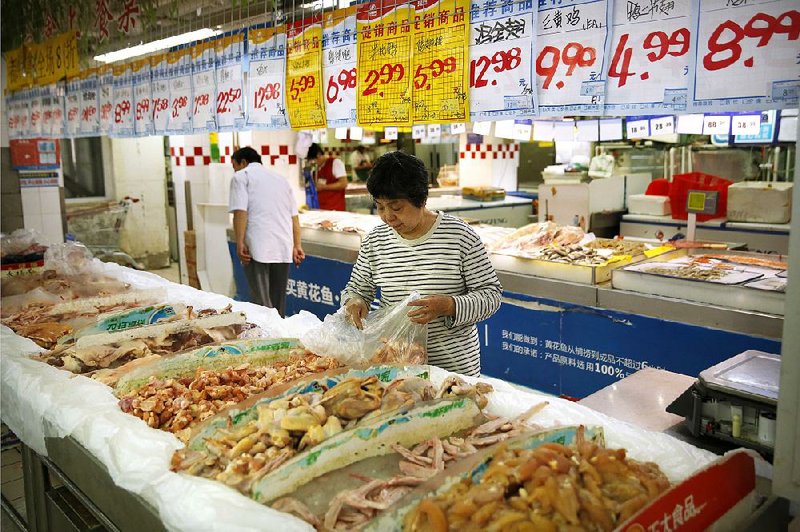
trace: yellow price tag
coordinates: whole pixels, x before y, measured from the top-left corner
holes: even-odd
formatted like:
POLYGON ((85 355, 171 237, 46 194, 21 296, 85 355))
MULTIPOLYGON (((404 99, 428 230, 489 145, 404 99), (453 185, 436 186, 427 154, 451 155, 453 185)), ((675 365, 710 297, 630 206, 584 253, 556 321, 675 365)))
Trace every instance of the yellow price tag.
POLYGON ((633 259, 631 255, 612 255, 612 256, 608 258, 607 262, 608 264, 612 264, 620 262, 629 262, 633 259))
POLYGON ((323 96, 321 43, 322 39, 322 18, 318 15, 288 25, 287 44, 286 89, 287 93, 286 101, 290 125, 295 129, 310 129, 327 127, 323 96))
POLYGON ((702 192, 688 192, 688 209, 691 211, 703 211, 705 208, 706 194, 702 192))
POLYGON ((667 245, 662 246, 650 249, 644 251, 644 255, 648 258, 651 258, 673 250, 675 249, 673 246, 667 245))

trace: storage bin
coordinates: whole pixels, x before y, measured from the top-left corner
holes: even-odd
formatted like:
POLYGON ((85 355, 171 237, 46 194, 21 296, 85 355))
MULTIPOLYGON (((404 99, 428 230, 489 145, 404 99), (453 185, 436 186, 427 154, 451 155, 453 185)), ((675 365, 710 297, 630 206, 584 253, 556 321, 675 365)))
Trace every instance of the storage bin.
POLYGON ((725 217, 727 212, 728 187, 733 183, 726 179, 698 172, 674 175, 669 194, 673 219, 687 220, 688 216, 686 207, 689 190, 719 191, 716 211, 711 214, 697 214, 697 221, 704 221, 717 218, 725 217))

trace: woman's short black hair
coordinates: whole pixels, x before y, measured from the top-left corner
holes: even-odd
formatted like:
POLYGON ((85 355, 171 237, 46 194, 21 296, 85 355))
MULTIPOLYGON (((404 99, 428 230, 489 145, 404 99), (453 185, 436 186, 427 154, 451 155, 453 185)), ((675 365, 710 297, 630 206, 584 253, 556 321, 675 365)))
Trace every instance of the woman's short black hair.
POLYGON ((320 145, 316 143, 312 143, 308 149, 307 155, 307 159, 310 160, 316 159, 319 155, 323 153, 323 151, 320 145))
POLYGON ((428 197, 428 172, 424 164, 419 158, 401 151, 392 151, 383 155, 376 160, 370 172, 367 182, 367 189, 374 199, 407 199, 414 205, 420 208, 424 206, 428 197))
POLYGON ((248 146, 249 147, 244 147, 237 150, 233 153, 232 157, 237 163, 241 163, 242 161, 246 161, 249 163, 262 163, 262 158, 253 148, 248 146))

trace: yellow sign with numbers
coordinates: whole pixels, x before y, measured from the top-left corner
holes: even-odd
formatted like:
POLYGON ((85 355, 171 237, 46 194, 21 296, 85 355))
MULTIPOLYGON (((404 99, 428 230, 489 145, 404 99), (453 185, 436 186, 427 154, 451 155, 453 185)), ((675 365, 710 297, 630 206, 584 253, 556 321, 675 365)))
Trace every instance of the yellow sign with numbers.
POLYGON ((469 85, 467 65, 469 61, 469 2, 465 0, 416 0, 413 4, 415 9, 412 43, 413 101, 413 120, 414 124, 441 123, 469 120, 469 85))
POLYGON ((286 96, 287 110, 290 124, 293 129, 310 129, 327 127, 323 96, 322 71, 322 18, 317 16, 287 25, 287 39, 286 96))

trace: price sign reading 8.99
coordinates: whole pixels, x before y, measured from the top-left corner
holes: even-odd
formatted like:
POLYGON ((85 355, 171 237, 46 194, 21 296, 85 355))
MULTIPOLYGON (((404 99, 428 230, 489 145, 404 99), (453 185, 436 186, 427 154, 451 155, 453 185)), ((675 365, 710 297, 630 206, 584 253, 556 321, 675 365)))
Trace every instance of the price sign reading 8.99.
POLYGON ((357 36, 356 21, 356 7, 327 12, 324 19, 322 45, 322 63, 327 123, 329 128, 356 126, 357 58, 356 40, 357 36))
POLYGON ((470 11, 471 25, 469 41, 470 47, 469 79, 470 91, 470 116, 473 121, 490 120, 500 118, 534 116, 537 97, 532 68, 532 39, 536 12, 530 2, 504 3, 501 8, 494 0, 484 0, 473 3, 470 11))
POLYGON ((411 121, 412 105, 411 80, 413 76, 411 69, 411 55, 412 7, 399 1, 384 0, 360 5, 357 14, 358 42, 357 63, 357 118, 360 126, 386 126, 409 125, 411 121))
POLYGON ((559 116, 572 113, 595 115, 603 113, 605 86, 605 77, 608 35, 612 11, 612 0, 540 0, 538 13, 535 70, 536 68, 540 115, 546 116, 559 116))
POLYGON ((445 122, 467 120, 469 111, 468 94, 469 81, 467 74, 469 23, 468 19, 469 3, 465 0, 414 0, 414 31, 412 39, 413 102, 413 122, 418 123, 445 122))
POLYGON ((688 90, 689 54, 691 46, 690 24, 691 0, 673 0, 653 2, 649 0, 628 0, 624 8, 620 5, 614 11, 611 53, 608 63, 605 99, 605 114, 637 115, 665 111, 685 111, 688 90))
POLYGON ((766 107, 773 108, 797 107, 800 93, 800 63, 797 58, 800 47, 800 11, 796 0, 749 0, 695 0, 693 18, 696 34, 696 53, 692 53, 691 105, 695 109, 707 112, 715 110, 760 110, 766 107))

